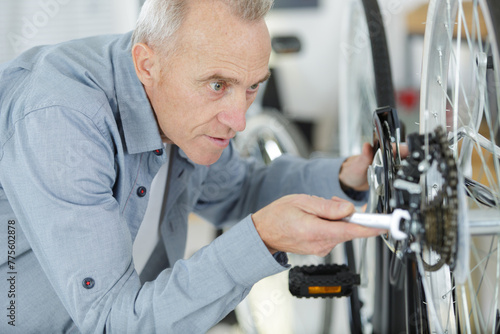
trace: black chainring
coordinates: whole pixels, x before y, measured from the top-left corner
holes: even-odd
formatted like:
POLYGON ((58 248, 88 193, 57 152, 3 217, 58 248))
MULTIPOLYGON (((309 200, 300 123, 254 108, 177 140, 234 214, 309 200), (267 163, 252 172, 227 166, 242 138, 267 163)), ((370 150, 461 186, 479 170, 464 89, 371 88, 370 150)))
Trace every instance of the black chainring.
POLYGON ((380 213, 391 213, 393 209, 390 204, 390 201, 393 196, 394 191, 393 182, 397 166, 393 152, 393 145, 399 144, 399 139, 397 135, 399 132, 400 125, 396 110, 389 107, 384 107, 376 110, 373 117, 374 129, 374 150, 380 149, 382 154, 382 159, 384 174, 383 183, 384 193, 379 199, 377 210, 380 213))

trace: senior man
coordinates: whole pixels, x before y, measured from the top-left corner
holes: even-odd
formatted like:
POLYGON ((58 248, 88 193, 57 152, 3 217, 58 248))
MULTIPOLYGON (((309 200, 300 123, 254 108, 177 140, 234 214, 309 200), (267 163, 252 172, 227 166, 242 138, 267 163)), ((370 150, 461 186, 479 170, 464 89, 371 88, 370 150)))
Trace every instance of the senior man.
POLYGON ((203 333, 219 321, 242 300, 256 281, 287 269, 286 252, 325 255, 339 243, 357 237, 369 237, 382 232, 339 221, 354 210, 340 186, 356 191, 367 190, 365 171, 370 162, 370 152, 347 159, 306 161, 285 156, 266 167, 241 159, 234 150, 231 139, 245 128, 245 112, 255 98, 260 84, 269 77, 270 38, 264 18, 273 0, 148 0, 143 7, 134 35, 102 36, 31 49, 16 59, 0 67, 0 151, 1 287, 3 315, 0 327, 1 333, 154 333, 203 333), (168 170, 159 228, 160 240, 146 266, 142 281, 134 267, 132 246, 146 211, 152 180, 164 164, 168 170), (233 228, 187 260, 183 260, 189 212, 195 212, 217 225, 233 221, 233 228))

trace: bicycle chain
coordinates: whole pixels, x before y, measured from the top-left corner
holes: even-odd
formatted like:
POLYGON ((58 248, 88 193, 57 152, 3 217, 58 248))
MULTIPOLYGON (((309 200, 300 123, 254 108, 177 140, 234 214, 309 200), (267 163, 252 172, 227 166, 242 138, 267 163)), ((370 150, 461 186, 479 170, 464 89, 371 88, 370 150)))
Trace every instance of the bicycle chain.
POLYGON ((421 178, 428 172, 431 165, 435 163, 438 171, 442 178, 442 185, 435 184, 430 191, 435 193, 431 194, 431 200, 427 202, 423 199, 430 197, 418 192, 411 193, 408 186, 396 186, 396 206, 408 209, 412 216, 412 220, 419 222, 421 227, 417 232, 424 246, 438 254, 440 258, 435 264, 423 263, 426 271, 436 271, 446 264, 454 269, 457 250, 457 240, 458 228, 457 224, 458 210, 458 198, 457 194, 458 178, 457 166, 443 128, 437 127, 433 133, 426 135, 413 134, 408 136, 410 154, 408 158, 404 160, 397 174, 397 179, 412 183, 416 186, 423 184, 421 178), (429 149, 426 150, 426 141, 429 149))

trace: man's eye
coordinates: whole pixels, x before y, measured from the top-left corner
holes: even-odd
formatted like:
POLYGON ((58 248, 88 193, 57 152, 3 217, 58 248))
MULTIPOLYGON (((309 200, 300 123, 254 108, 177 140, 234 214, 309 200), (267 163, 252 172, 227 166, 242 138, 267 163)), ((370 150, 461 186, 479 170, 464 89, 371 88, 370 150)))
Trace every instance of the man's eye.
POLYGON ((212 89, 217 92, 221 91, 224 87, 224 84, 221 82, 212 82, 209 84, 212 89))
POLYGON ((252 90, 256 90, 259 86, 261 84, 253 84, 255 85, 250 86, 251 91, 252 90))

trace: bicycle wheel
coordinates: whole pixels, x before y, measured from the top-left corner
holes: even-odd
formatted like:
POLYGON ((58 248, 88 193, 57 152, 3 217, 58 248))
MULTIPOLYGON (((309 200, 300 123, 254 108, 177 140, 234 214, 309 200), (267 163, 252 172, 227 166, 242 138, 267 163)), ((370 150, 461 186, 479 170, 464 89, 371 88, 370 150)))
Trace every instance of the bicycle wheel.
POLYGON ((372 114, 378 107, 395 105, 389 54, 382 17, 376 0, 351 0, 346 3, 346 9, 341 34, 339 66, 339 131, 340 153, 343 157, 360 153, 363 142, 373 142, 373 131, 372 114))
MULTIPOLYGON (((363 142, 373 143, 374 135, 373 115, 375 110, 381 107, 395 107, 395 102, 390 60, 383 21, 378 4, 376 0, 352 0, 347 2, 347 13, 343 15, 345 21, 342 28, 342 32, 339 74, 339 132, 340 152, 342 156, 359 155, 363 142)), ((351 255, 348 262, 350 267, 356 267, 361 276, 361 285, 351 297, 351 332, 395 333, 405 331, 407 319, 404 306, 405 294, 402 280, 390 284, 389 269, 391 263, 401 263, 379 238, 372 240, 353 240, 352 245, 346 242, 345 249, 348 255, 354 251, 354 261, 351 255), (358 297, 359 301, 352 299, 358 297)), ((378 208, 379 212, 387 211, 387 205, 378 208)), ((381 168, 387 170, 388 166, 381 164, 381 168)), ((411 295, 411 300, 421 300, 411 295)), ((387 204, 390 198, 384 198, 387 204)), ((371 209, 378 209, 374 205, 371 209)))
MULTIPOLYGON (((456 251, 439 271, 428 271, 423 265, 440 262, 446 255, 430 247, 423 250, 423 255, 417 253, 420 276, 424 278, 425 292, 428 308, 429 324, 432 331, 449 333, 498 332, 499 321, 498 304, 500 277, 499 237, 500 213, 499 123, 498 110, 500 98, 500 57, 499 53, 500 13, 500 3, 494 0, 476 0, 469 2, 458 0, 430 0, 424 43, 421 92, 420 131, 427 138, 438 127, 445 129, 458 171, 458 188, 447 195, 456 198, 457 208, 447 208, 458 216, 456 232, 447 229, 444 233, 456 233, 454 247, 456 251)), ((435 165, 430 165, 423 186, 425 196, 424 206, 434 201, 447 186, 437 174, 435 165)), ((443 219, 428 217, 436 225, 452 226, 453 224, 442 214, 443 219)), ((433 149, 426 145, 426 153, 433 149)), ((432 237, 428 232, 426 238, 432 237)))
POLYGON ((281 113, 275 109, 265 108, 248 118, 245 131, 238 134, 235 139, 235 143, 238 150, 242 156, 251 156, 266 164, 270 163, 275 159, 285 153, 303 157, 308 157, 309 153, 307 142, 304 136, 296 126, 281 113))
MULTIPOLYGON (((236 314, 241 331, 248 334, 285 333, 328 333, 331 326, 328 320, 333 312, 338 310, 331 299, 296 299, 288 292, 288 274, 285 272, 262 280, 255 285, 247 298, 236 307, 236 314)), ((309 157, 309 149, 305 138, 298 128, 281 113, 277 110, 256 105, 248 117, 246 129, 235 137, 235 145, 242 156, 251 157, 265 164, 269 164, 275 159, 283 154, 287 154, 304 157, 309 157)), ((294 266, 329 263, 331 259, 304 255, 289 254, 289 263, 294 266)))

